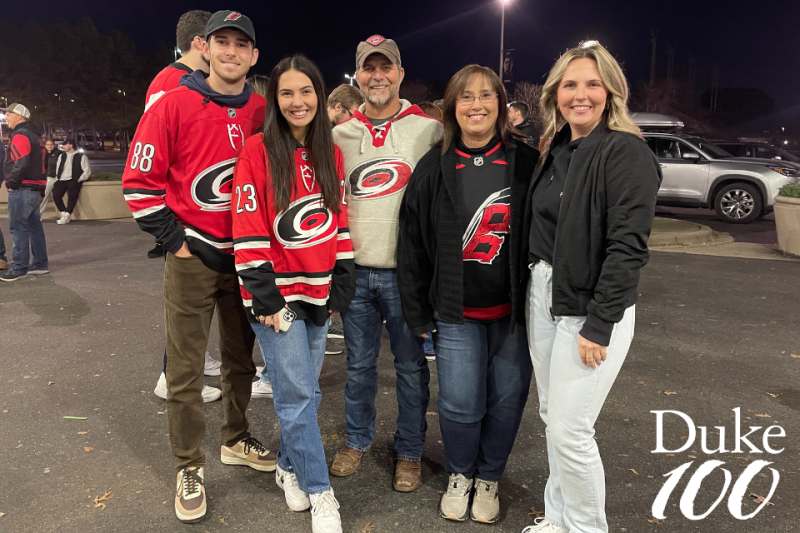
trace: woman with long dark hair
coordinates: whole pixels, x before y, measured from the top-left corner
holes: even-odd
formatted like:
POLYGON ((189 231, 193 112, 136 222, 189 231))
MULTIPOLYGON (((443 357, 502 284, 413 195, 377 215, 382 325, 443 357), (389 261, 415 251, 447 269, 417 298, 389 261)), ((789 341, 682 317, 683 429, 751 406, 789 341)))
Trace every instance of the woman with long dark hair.
POLYGON ((284 492, 287 504, 293 512, 311 509, 313 533, 341 533, 339 506, 331 487, 316 413, 322 396, 318 383, 324 357, 329 315, 332 311, 346 312, 355 290, 353 253, 347 225, 342 155, 332 142, 330 124, 326 116, 326 93, 321 73, 313 62, 299 54, 281 60, 271 73, 266 93, 267 107, 264 131, 247 139, 235 167, 232 205, 235 260, 245 306, 272 381, 274 405, 282 429, 275 481, 284 492))
POLYGON ((639 275, 649 256, 647 247, 661 175, 658 163, 627 112, 628 85, 622 70, 612 55, 594 40, 565 52, 553 66, 544 85, 540 102, 546 125, 543 140, 553 139, 539 163, 526 198, 523 244, 515 260, 528 283, 526 312, 531 356, 537 384, 540 416, 546 425, 548 459, 550 470, 544 493, 545 515, 523 531, 527 533, 608 533, 605 511, 605 475, 594 433, 594 424, 626 357, 633 337, 639 275))
POLYGON ((423 336, 433 331, 439 385, 438 406, 440 426, 447 459, 448 487, 440 502, 440 513, 444 518, 461 521, 470 516, 474 521, 494 523, 500 515, 498 483, 503 473, 517 433, 528 394, 532 372, 524 324, 524 307, 515 306, 515 297, 524 291, 518 268, 510 259, 524 244, 520 239, 525 194, 539 155, 507 122, 505 91, 499 77, 489 68, 469 64, 453 76, 446 89, 443 112, 444 138, 420 160, 410 180, 400 209, 397 266, 403 314, 413 334, 423 336))

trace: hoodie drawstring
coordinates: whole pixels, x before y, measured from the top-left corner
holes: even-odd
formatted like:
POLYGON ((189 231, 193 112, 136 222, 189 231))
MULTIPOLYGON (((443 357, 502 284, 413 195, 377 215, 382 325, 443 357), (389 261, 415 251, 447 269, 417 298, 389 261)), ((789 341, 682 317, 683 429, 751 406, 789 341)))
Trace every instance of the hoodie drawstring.
POLYGON ((362 122, 362 136, 360 146, 360 154, 363 154, 365 150, 365 144, 366 134, 370 132, 368 128, 365 123, 364 125, 362 122))
POLYGON ((396 132, 396 128, 392 127, 394 125, 390 123, 389 128, 391 132, 393 148, 396 155, 397 154, 399 153, 398 147, 398 144, 396 132))

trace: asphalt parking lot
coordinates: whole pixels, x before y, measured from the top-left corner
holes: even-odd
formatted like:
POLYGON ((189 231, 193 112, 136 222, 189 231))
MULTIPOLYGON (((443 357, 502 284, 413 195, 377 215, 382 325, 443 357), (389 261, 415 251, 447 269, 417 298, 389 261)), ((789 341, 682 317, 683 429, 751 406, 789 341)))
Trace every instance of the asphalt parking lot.
MULTIPOLYGON (((288 533, 311 531, 309 514, 291 514, 271 475, 219 463, 220 402, 206 405, 209 512, 204 523, 183 527, 173 514, 174 481, 164 403, 153 395, 163 349, 162 262, 144 257, 153 240, 130 221, 75 222, 64 227, 45 221, 52 274, 0 284, 0 509, 1 532, 182 532, 265 531, 288 533), (95 506, 94 499, 113 491, 104 508, 95 506)), ((607 511, 612 532, 798 532, 796 496, 800 490, 800 385, 800 337, 796 320, 798 263, 655 252, 641 279, 635 338, 629 356, 595 428, 607 476, 607 511), (724 500, 707 518, 695 522, 682 517, 679 503, 690 473, 708 459, 722 460, 735 479, 755 460, 766 459, 780 474, 780 482, 769 506, 749 521, 732 518, 724 500), (751 453, 704 454, 699 439, 683 452, 656 454, 655 410, 677 410, 689 415, 697 426, 726 426, 729 450, 732 446, 737 406, 745 426, 781 425, 787 436, 772 443, 786 449, 779 454, 751 453), (651 507, 668 473, 689 461, 694 464, 666 504, 666 520, 652 522, 651 507)), ((543 490, 547 472, 544 429, 537 415, 534 387, 501 488, 502 516, 498 524, 452 523, 438 517, 437 507, 446 479, 444 454, 437 420, 435 363, 421 488, 403 495, 390 489, 393 466, 392 439, 396 409, 393 369, 386 341, 380 358, 376 449, 355 476, 331 480, 339 500, 345 533, 521 531, 543 507, 543 490)), ((320 381, 324 395, 319 420, 329 462, 344 440, 344 355, 328 356, 320 381)), ((252 400, 249 412, 253 431, 269 448, 278 445, 279 430, 271 399, 252 400)), ((698 515, 711 506, 725 481, 719 467, 702 485, 694 506, 698 515)), ((749 484, 743 512, 756 511, 755 497, 768 495, 770 480, 767 468, 749 484)), ((674 449, 686 443, 688 428, 671 418, 664 431, 666 444, 674 449)), ((213 355, 218 344, 214 333, 210 347, 213 355)), ((8 219, 0 219, 7 240, 8 219)), ((218 385, 218 378, 206 378, 209 384, 218 385)))

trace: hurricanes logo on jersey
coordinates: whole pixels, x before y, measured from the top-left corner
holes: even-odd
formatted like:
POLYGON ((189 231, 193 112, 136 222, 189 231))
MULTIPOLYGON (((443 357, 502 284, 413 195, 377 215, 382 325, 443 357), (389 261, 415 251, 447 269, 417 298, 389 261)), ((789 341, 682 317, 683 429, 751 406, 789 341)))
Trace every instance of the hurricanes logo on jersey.
POLYGON ((475 261, 485 264, 491 264, 498 255, 510 229, 510 187, 490 195, 474 214, 463 237, 463 261, 475 261))
POLYGON ((204 211, 221 211, 230 210, 231 206, 232 180, 236 157, 216 164, 206 169, 193 180, 191 189, 193 201, 204 211))
POLYGON ((363 163, 350 171, 349 180, 351 187, 351 200, 370 199, 384 197, 403 192, 411 176, 413 169, 411 165, 403 159, 395 158, 378 158, 363 163))
POLYGON ((338 228, 334 223, 334 217, 324 205, 322 194, 315 194, 301 198, 291 203, 288 208, 278 215, 274 222, 274 234, 278 241, 286 248, 307 248, 326 241, 336 236, 338 228))

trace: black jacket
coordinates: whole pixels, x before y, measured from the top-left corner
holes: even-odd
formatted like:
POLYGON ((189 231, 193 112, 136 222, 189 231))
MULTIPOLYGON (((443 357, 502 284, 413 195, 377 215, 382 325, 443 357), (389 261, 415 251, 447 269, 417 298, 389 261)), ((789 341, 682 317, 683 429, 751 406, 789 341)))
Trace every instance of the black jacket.
MULTIPOLYGON (((620 321, 626 309, 637 301, 637 288, 641 269, 649 259, 647 244, 653 219, 657 193, 662 177, 658 162, 646 143, 634 135, 610 130, 602 123, 584 139, 572 155, 561 202, 553 251, 552 316, 588 316, 580 335, 589 340, 607 346, 615 323, 620 321)), ((514 259, 522 273, 523 284, 528 280, 528 240, 532 215, 531 194, 553 158, 548 152, 547 159, 537 169, 525 199, 525 210, 521 254, 514 259)), ((565 126, 553 140, 554 145, 569 139, 571 134, 569 126, 565 126)), ((516 305, 524 305, 521 299, 516 305)))
POLYGON ((527 143, 531 146, 538 149, 540 138, 539 134, 536 129, 534 125, 527 119, 526 119, 515 128, 528 138, 527 143))
POLYGON ((46 177, 56 177, 57 167, 57 161, 59 156, 62 152, 60 149, 56 148, 52 152, 46 153, 45 157, 46 177))
POLYGON ((13 131, 6 152, 4 168, 6 187, 10 190, 17 190, 21 188, 28 188, 39 191, 44 191, 46 183, 44 154, 46 151, 40 142, 43 131, 31 122, 27 121, 19 123, 13 131))
MULTIPOLYGON (((457 186, 456 166, 458 158, 454 143, 443 156, 439 147, 434 147, 420 160, 410 179, 400 208, 397 259, 397 274, 403 314, 412 334, 419 335, 434 330, 433 312, 438 312, 440 319, 448 323, 463 324, 463 270, 462 231, 456 209, 455 194, 457 186)), ((538 151, 518 141, 515 148, 505 143, 507 170, 511 176, 510 266, 511 280, 512 322, 524 323, 524 308, 517 304, 525 291, 518 265, 514 259, 526 247, 522 237, 525 195, 539 156, 538 151)))

